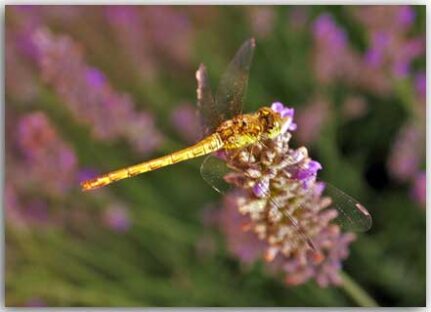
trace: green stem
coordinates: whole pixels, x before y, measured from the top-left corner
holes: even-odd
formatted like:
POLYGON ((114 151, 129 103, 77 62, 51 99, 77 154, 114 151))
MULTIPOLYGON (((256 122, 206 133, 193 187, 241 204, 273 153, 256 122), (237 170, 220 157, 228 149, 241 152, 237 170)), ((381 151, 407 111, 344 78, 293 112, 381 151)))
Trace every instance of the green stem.
POLYGON ((378 305, 376 301, 359 285, 346 273, 345 272, 341 272, 342 282, 342 287, 345 291, 359 306, 364 307, 378 307, 378 305))

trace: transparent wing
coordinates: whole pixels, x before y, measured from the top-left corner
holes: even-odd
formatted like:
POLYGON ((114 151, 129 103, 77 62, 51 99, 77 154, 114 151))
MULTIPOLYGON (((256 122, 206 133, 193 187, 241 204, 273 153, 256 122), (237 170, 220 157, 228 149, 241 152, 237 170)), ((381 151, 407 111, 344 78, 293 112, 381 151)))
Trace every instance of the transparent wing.
POLYGON ((338 212, 338 216, 333 222, 341 226, 342 230, 360 232, 369 230, 372 225, 372 218, 370 214, 365 207, 361 205, 358 201, 353 198, 329 183, 322 181, 325 185, 325 188, 323 192, 323 196, 328 196, 332 199, 332 204, 328 208, 336 209, 338 212))
MULTIPOLYGON (((259 185, 254 186, 260 189, 260 193, 264 194, 263 197, 267 198, 270 203, 277 208, 278 211, 283 211, 283 215, 289 220, 296 233, 294 236, 297 240, 301 241, 310 247, 313 251, 317 251, 316 247, 312 240, 306 232, 303 227, 294 216, 287 211, 287 209, 281 209, 285 207, 284 205, 272 197, 269 189, 268 189, 259 185)), ((301 207, 297 209, 301 209, 301 207)))
POLYGON ((216 109, 214 100, 209 83, 207 71, 205 66, 202 63, 196 73, 197 85, 198 83, 197 92, 197 104, 199 117, 201 124, 202 136, 206 136, 214 132, 215 129, 219 126, 222 121, 221 117, 218 113, 216 109))
MULTIPOLYGON (((204 180, 214 189, 218 192, 223 194, 233 189, 233 186, 225 181, 225 176, 232 173, 232 169, 227 168, 225 161, 210 154, 203 162, 201 166, 201 174, 204 180)), ((316 252, 316 247, 312 240, 307 234, 296 218, 283 209, 285 215, 289 220, 295 230, 297 235, 294 235, 296 239, 303 242, 316 252)), ((270 190, 258 184, 255 187, 259 189, 261 194, 274 206, 278 208, 282 208, 278 202, 270 195, 270 190)))
MULTIPOLYGON (((344 231, 363 232, 369 230, 372 225, 372 217, 365 207, 352 197, 342 191, 328 182, 319 179, 317 182, 322 182, 325 186, 322 196, 331 198, 331 204, 325 209, 334 209, 338 211, 338 216, 332 222, 339 225, 344 231)), ((259 140, 259 144, 265 145, 264 140, 259 140)))
POLYGON ((248 82, 249 71, 254 53, 255 45, 255 39, 251 38, 242 45, 229 65, 222 77, 215 97, 217 111, 222 120, 230 119, 236 115, 241 114, 244 100, 248 82))
POLYGON ((227 174, 231 172, 231 171, 226 165, 224 161, 212 155, 208 155, 205 159, 202 164, 200 170, 202 178, 216 191, 223 194, 233 189, 232 185, 226 182, 224 178, 227 174))

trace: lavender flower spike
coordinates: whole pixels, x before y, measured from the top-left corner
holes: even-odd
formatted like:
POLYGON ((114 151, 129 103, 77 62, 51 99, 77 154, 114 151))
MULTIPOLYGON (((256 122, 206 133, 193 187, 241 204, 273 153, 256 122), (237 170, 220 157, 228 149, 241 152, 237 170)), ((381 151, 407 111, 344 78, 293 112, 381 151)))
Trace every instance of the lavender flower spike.
MULTIPOLYGON (((220 218, 220 224, 231 246, 243 246, 231 250, 235 255, 237 250, 247 250, 250 254, 262 256, 271 268, 286 273, 285 282, 290 285, 301 284, 312 278, 322 287, 339 284, 341 279, 338 273, 341 268, 341 261, 348 257, 348 246, 356 237, 351 233, 343 233, 338 225, 333 222, 339 212, 331 207, 331 199, 322 195, 325 185, 321 182, 316 182, 317 171, 323 168, 320 163, 311 159, 305 147, 294 149, 289 146, 292 131, 295 127, 293 121, 294 110, 278 102, 272 104, 272 109, 282 115, 286 123, 284 132, 274 139, 268 139, 244 150, 240 153, 227 151, 226 160, 229 167, 237 170, 227 181, 243 191, 227 194, 223 213, 231 215, 235 210, 239 217, 229 218, 228 224, 225 218, 220 218), (233 229, 232 220, 238 220, 237 227, 247 231, 247 235, 238 235, 233 229), (256 245, 250 235, 254 236, 260 243, 256 245), (252 171, 260 174, 249 175, 252 171)), ((240 253, 236 255, 242 259, 244 255, 240 253)))
POLYGON ((281 102, 274 102, 271 106, 272 110, 279 113, 282 117, 286 120, 282 128, 282 133, 284 133, 288 130, 292 131, 296 130, 297 126, 293 121, 294 113, 294 109, 285 107, 284 106, 281 102))
POLYGON ((68 108, 77 121, 90 127, 91 135, 98 140, 105 141, 124 139, 139 153, 150 153, 161 144, 162 136, 155 125, 154 118, 147 112, 137 110, 133 101, 128 95, 115 90, 103 73, 98 69, 88 65, 85 61, 82 47, 70 37, 66 35, 55 35, 45 28, 38 28, 32 35, 33 42, 37 52, 37 60, 43 80, 53 88, 59 97, 68 108))

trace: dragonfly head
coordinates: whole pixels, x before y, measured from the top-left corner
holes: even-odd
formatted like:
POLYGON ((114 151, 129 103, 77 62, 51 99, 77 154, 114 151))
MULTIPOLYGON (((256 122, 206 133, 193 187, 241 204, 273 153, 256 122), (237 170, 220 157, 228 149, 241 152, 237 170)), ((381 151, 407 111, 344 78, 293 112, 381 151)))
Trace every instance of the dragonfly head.
POLYGON ((263 132, 268 138, 272 139, 276 137, 282 132, 283 120, 281 116, 270 108, 268 107, 262 107, 256 113, 262 128, 263 132))

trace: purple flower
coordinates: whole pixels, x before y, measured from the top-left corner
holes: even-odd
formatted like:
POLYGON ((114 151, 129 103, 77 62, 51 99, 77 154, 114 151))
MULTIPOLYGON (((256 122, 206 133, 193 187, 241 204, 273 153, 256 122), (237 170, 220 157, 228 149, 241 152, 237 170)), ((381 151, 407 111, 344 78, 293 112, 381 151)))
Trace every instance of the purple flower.
POLYGON ((171 115, 171 121, 173 125, 177 131, 187 142, 192 143, 196 142, 199 138, 200 128, 200 124, 196 113, 196 109, 190 104, 181 104, 175 108, 171 115))
POLYGON ((412 25, 416 17, 416 14, 414 10, 409 6, 401 6, 398 11, 397 18, 398 22, 405 27, 408 27, 412 25))
POLYGON ((264 38, 271 34, 275 24, 275 17, 276 17, 274 9, 271 7, 253 6, 247 7, 247 16, 252 30, 254 34, 256 34, 258 38, 264 38))
POLYGON ((426 97, 426 73, 424 72, 419 72, 415 77, 415 88, 417 93, 419 94, 420 98, 425 99, 426 97))
MULTIPOLYGON (((345 259, 348 255, 348 248, 351 242, 355 240, 355 235, 351 233, 345 233, 341 234, 336 226, 330 226, 320 233, 319 237, 316 238, 316 244, 324 246, 325 253, 324 257, 317 256, 310 253, 307 256, 307 261, 301 261, 298 259, 294 259, 288 260, 283 263, 282 268, 287 274, 285 280, 287 284, 293 286, 305 283, 309 279, 314 277, 317 283, 321 287, 327 287, 331 285, 341 285, 341 279, 338 273, 341 268, 341 259, 345 259)), ((277 259, 273 260, 277 263, 277 259)))
POLYGON ((298 128, 297 137, 300 142, 309 144, 317 140, 321 134, 321 130, 324 126, 328 118, 329 110, 329 103, 325 99, 321 98, 317 98, 311 101, 313 102, 298 112, 297 122, 299 126, 298 128))
POLYGON ((417 173, 415 177, 414 176, 413 184, 410 191, 411 196, 420 206, 425 208, 426 204, 426 172, 422 171, 418 173, 417 173))
POLYGON ((253 194, 257 197, 264 197, 267 193, 269 190, 269 180, 267 179, 263 179, 265 180, 257 181, 254 187, 253 188, 253 194))
MULTIPOLYGON (((338 225, 331 223, 337 216, 337 211, 330 208, 331 199, 322 195, 325 185, 316 181, 317 171, 323 168, 320 163, 309 158, 306 148, 293 149, 288 145, 292 134, 287 130, 274 139, 268 139, 262 143, 258 143, 252 148, 246 148, 239 153, 226 151, 225 160, 233 171, 224 177, 226 181, 236 186, 240 191, 231 193, 226 196, 221 217, 220 225, 228 241, 229 250, 244 262, 249 263, 261 258, 268 262, 267 266, 270 270, 286 274, 286 283, 290 285, 304 283, 313 277, 321 287, 339 284, 341 280, 338 273, 341 268, 341 261, 348 256, 348 246, 354 239, 354 234, 342 233, 338 225)), ((280 102, 272 103, 272 109, 292 122, 293 110, 285 107, 280 102)))
POLYGON ((137 69, 138 74, 142 79, 149 80, 154 79, 158 72, 158 68, 162 66, 160 63, 160 58, 155 57, 160 53, 180 65, 188 65, 191 59, 191 50, 193 29, 189 21, 189 17, 182 10, 178 10, 165 6, 109 6, 105 8, 105 16, 108 22, 111 26, 115 37, 133 67, 137 69), (171 31, 175 28, 175 32, 171 31))
POLYGON ((280 102, 275 102, 271 105, 271 109, 276 112, 280 114, 280 116, 284 119, 284 123, 282 127, 281 132, 284 133, 289 130, 292 131, 296 130, 297 126, 293 121, 294 115, 294 110, 295 109, 286 107, 280 102))
POLYGON ((304 166, 297 168, 295 168, 291 169, 292 178, 299 180, 306 180, 311 177, 316 175, 318 170, 322 169, 322 166, 316 161, 311 160, 304 166))
POLYGON ((96 89, 101 89, 105 86, 106 82, 106 78, 104 74, 99 70, 98 69, 89 67, 85 72, 85 78, 88 84, 96 89))
POLYGON ((410 123, 403 126, 399 132, 393 145, 391 151, 387 164, 389 172, 394 179, 400 182, 407 182, 413 177, 418 170, 422 152, 423 154, 423 142, 424 138, 421 131, 414 123, 410 123))
POLYGON ((130 25, 131 23, 135 23, 138 19, 139 21, 139 16, 138 12, 136 8, 132 6, 122 5, 123 6, 112 5, 114 6, 109 6, 105 8, 105 11, 106 17, 109 21, 118 26, 130 25))
POLYGON ((155 50, 161 52, 166 53, 169 58, 182 65, 188 65, 191 60, 191 50, 194 32, 188 16, 185 11, 176 10, 172 7, 168 6, 147 6, 142 12, 146 21, 150 36, 154 43, 155 50), (175 28, 175 32, 171 31, 175 28))
POLYGON ((383 31, 376 31, 378 32, 372 33, 371 44, 370 48, 368 50, 365 55, 365 62, 374 68, 378 68, 383 65, 385 54, 385 50, 390 42, 390 38, 389 34, 383 31))
POLYGON ((328 46, 331 45, 333 50, 340 48, 344 48, 347 42, 347 37, 345 31, 337 26, 331 15, 324 13, 317 18, 313 25, 313 32, 316 39, 324 41, 328 46))
POLYGON ((224 199, 223 206, 218 218, 218 222, 225 235, 230 253, 238 257, 244 264, 251 264, 263 256, 264 252, 265 244, 263 241, 258 239, 254 233, 250 231, 250 221, 248 217, 239 213, 238 206, 239 194, 229 194, 224 199))
POLYGON ((113 140, 122 138, 127 140, 138 152, 149 153, 159 146, 161 139, 161 135, 155 126, 152 116, 144 111, 136 111, 133 103, 129 96, 117 92, 111 87, 103 73, 99 70, 85 64, 80 46, 67 36, 55 36, 45 29, 38 29, 33 36, 34 42, 38 49, 40 70, 45 81, 51 85, 70 110, 76 120, 89 126, 94 137, 100 140, 113 140))
POLYGON ((48 206, 46 202, 39 199, 31 201, 25 208, 25 211, 23 212, 28 222, 35 223, 43 224, 48 222, 49 220, 49 213, 48 206))
POLYGON ((86 180, 92 179, 100 174, 98 171, 92 168, 83 168, 78 172, 77 177, 77 182, 80 183, 86 180))
POLYGON ((119 46, 123 47, 123 52, 130 63, 136 70, 138 76, 144 80, 153 80, 157 73, 157 63, 152 51, 152 42, 149 32, 149 28, 143 17, 139 8, 135 6, 107 6, 104 10, 107 21, 111 27, 116 41, 119 46))
POLYGON ((106 209, 103 216, 103 220, 106 226, 111 229, 117 232, 124 232, 128 231, 131 225, 128 209, 121 205, 117 204, 113 204, 106 209))
POLYGON ((383 56, 382 52, 375 48, 370 48, 366 53, 364 59, 365 57, 365 62, 374 68, 376 68, 380 66, 382 64, 383 60, 383 56))
POLYGON ((37 84, 29 68, 25 64, 22 57, 18 54, 16 43, 7 36, 6 35, 5 54, 5 87, 6 97, 21 102, 29 102, 37 97, 39 89, 37 84))
POLYGON ((272 110, 279 113, 283 119, 288 117, 293 118, 294 116, 294 110, 295 109, 286 107, 280 102, 274 102, 271 106, 272 110))
POLYGON ((331 15, 324 13, 317 17, 312 27, 314 45, 313 54, 313 66, 317 79, 320 83, 327 84, 350 74, 351 66, 352 52, 348 46, 347 35, 345 31, 337 25, 331 15))
POLYGON ((20 152, 24 157, 24 162, 17 171, 22 171, 23 174, 28 174, 28 178, 21 183, 40 183, 47 192, 52 193, 59 193, 63 194, 74 185, 77 168, 77 161, 74 151, 65 143, 61 139, 45 114, 41 112, 34 112, 20 118, 17 124, 17 144, 20 152))
POLYGON ((355 12, 356 18, 364 25, 369 34, 370 41, 368 49, 364 56, 365 64, 371 67, 373 71, 368 73, 367 67, 357 67, 361 75, 358 75, 369 88, 374 89, 373 84, 376 85, 375 81, 369 79, 371 74, 382 79, 388 79, 387 76, 394 76, 400 79, 406 78, 411 73, 410 65, 413 60, 424 53, 424 46, 423 39, 416 37, 411 38, 409 34, 409 30, 415 19, 415 14, 413 9, 408 6, 368 6, 359 8, 355 12))
MULTIPOLYGON (((10 180, 10 179, 6 181, 4 195, 4 210, 7 224, 12 225, 16 228, 21 228, 25 226, 25 221, 23 217, 22 217, 20 200, 19 200, 16 188, 10 180)), ((7 174, 9 173, 7 169, 7 174)))

